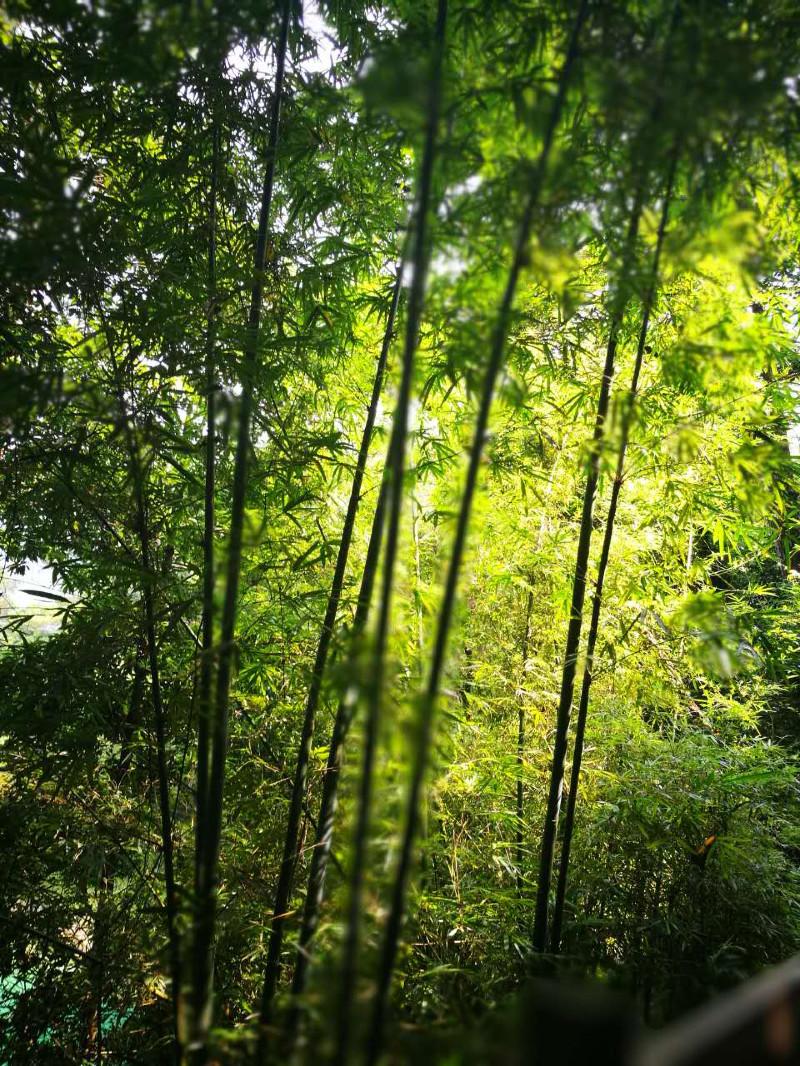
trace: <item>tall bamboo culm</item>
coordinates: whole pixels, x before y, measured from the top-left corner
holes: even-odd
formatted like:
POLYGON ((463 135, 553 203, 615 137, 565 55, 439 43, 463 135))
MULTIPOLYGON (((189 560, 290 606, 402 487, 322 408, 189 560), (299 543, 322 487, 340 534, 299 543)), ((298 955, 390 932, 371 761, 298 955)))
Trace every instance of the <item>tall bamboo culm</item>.
POLYGON ((494 329, 469 458, 467 472, 437 625, 429 678, 423 695, 399 856, 392 887, 390 905, 379 962, 376 990, 367 1038, 366 1059, 368 1066, 374 1066, 381 1054, 390 985, 400 937, 408 878, 419 818, 420 799, 427 766, 437 699, 445 663, 447 644, 469 520, 497 377, 501 368, 517 284, 526 258, 531 229, 553 143, 566 99, 567 90, 577 54, 580 33, 588 12, 588 0, 583 0, 575 18, 540 154, 534 169, 531 185, 519 229, 512 262, 494 329))
POLYGON ((226 754, 227 750, 230 684, 234 665, 234 646, 241 562, 251 418, 260 329, 267 241, 271 213, 290 16, 290 0, 283 0, 276 52, 276 71, 253 269, 253 280, 241 374, 242 387, 234 468, 225 592, 221 620, 215 698, 209 733, 209 778, 203 820, 197 831, 199 865, 202 869, 197 895, 194 946, 193 1001, 196 1005, 195 1030, 192 1037, 191 1056, 196 1066, 205 1066, 209 1059, 208 1034, 212 1016, 213 950, 216 916, 226 754))
POLYGON ((299 853, 300 825, 307 784, 308 770, 315 720, 332 638, 337 617, 374 426, 377 414, 401 291, 403 265, 401 260, 398 268, 374 379, 340 540, 334 572, 319 640, 305 708, 278 883, 273 910, 260 1014, 262 1030, 258 1060, 264 1062, 273 999, 279 978, 281 947, 299 853))

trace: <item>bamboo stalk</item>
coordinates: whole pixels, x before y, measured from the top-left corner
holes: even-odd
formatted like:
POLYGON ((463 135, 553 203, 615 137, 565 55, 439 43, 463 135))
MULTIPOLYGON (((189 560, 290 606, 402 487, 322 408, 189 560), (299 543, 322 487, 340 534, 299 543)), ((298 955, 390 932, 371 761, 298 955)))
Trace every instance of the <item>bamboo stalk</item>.
MULTIPOLYGON (((207 309, 205 367, 206 417, 203 552, 203 572, 197 746, 195 862, 195 926, 199 926, 199 907, 207 877, 206 854, 202 837, 207 821, 209 774, 209 745, 214 667, 213 657, 214 633, 216 456, 215 452, 216 420, 216 362, 215 357, 217 322, 216 233, 220 146, 219 119, 215 109, 212 131, 212 153, 208 218, 209 235, 208 242, 207 309)), ((198 972, 198 957, 195 952, 194 966, 192 1027, 194 1037, 195 1021, 203 1011, 203 997, 197 998, 199 990, 204 987, 204 976, 202 970, 198 972)))
MULTIPOLYGON (((522 898, 524 882, 522 869, 524 860, 524 760, 526 741, 526 718, 523 691, 520 691, 518 710, 517 756, 516 807, 516 882, 518 898, 522 898)), ((525 621, 521 650, 521 667, 520 690, 524 689, 528 657, 530 652, 532 619, 534 601, 533 586, 533 574, 528 576, 529 588, 526 596, 525 621)), ((541 551, 547 524, 546 509, 542 510, 536 544, 536 554, 541 551)), ((546 499, 552 495, 559 458, 559 453, 557 452, 549 474, 546 499)), ((524 514, 528 515, 527 501, 524 514)))
MULTIPOLYGON (((318 926, 320 910, 324 899, 325 881, 331 851, 344 744, 356 705, 356 699, 352 692, 345 692, 339 701, 330 740, 310 872, 297 949, 297 954, 292 985, 293 1002, 287 1023, 287 1033, 291 1043, 295 1038, 299 1021, 299 1004, 297 998, 305 990, 312 956, 312 941, 318 926)), ((377 573, 385 519, 387 496, 387 482, 383 480, 381 487, 372 525, 350 641, 350 661, 353 666, 366 627, 377 573)))
MULTIPOLYGON (((563 785, 565 759, 582 624, 595 501, 600 469, 600 461, 619 337, 625 303, 624 297, 616 300, 613 309, 590 450, 589 464, 584 492, 559 700, 549 787, 542 838, 533 935, 533 951, 544 952, 546 944, 549 898, 555 844, 563 785)), ((631 214, 626 245, 630 249, 636 240, 643 204, 640 189, 631 214)), ((623 290, 627 268, 627 261, 623 269, 623 290)))
POLYGON ((433 182, 442 96, 447 0, 438 0, 431 69, 425 137, 420 172, 411 258, 412 270, 400 384, 393 423, 391 461, 388 465, 388 517, 386 549, 370 686, 360 783, 348 912, 343 959, 338 1033, 335 1061, 343 1065, 348 1060, 363 898, 364 877, 371 811, 374 767, 382 707, 386 652, 402 502, 408 415, 414 362, 425 299, 427 268, 429 258, 428 235, 433 194, 433 182))
MULTIPOLYGON (((516 809, 516 884, 518 897, 522 897, 524 880, 522 871, 524 854, 524 830, 523 826, 524 808, 524 784, 523 777, 526 731, 525 706, 520 694, 518 706, 517 755, 516 809)), ((530 644, 532 611, 534 599, 532 591, 529 587, 526 598, 525 620, 521 651, 522 667, 522 678, 524 682, 530 644)))
MULTIPOLYGON (((635 262, 635 249, 650 169, 645 163, 634 199, 621 260, 619 285, 612 297, 608 340, 585 484, 570 607, 547 801, 542 835, 532 945, 535 953, 544 953, 547 945, 549 903, 555 847, 563 788, 567 746, 579 652, 592 532, 595 500, 600 469, 600 456, 603 443, 620 330, 630 295, 630 278, 635 262)), ((682 0, 676 0, 667 30, 660 66, 662 79, 668 74, 674 31, 680 18, 682 0)), ((657 129, 663 105, 663 94, 658 91, 642 129, 642 135, 657 129)), ((640 149, 636 146, 631 157, 636 163, 640 149)))
POLYGON ((303 801, 305 796, 312 739, 323 679, 339 607, 372 436, 377 414, 402 286, 403 262, 401 258, 398 268, 372 388, 336 559, 335 568, 317 648, 305 709, 294 777, 282 859, 273 910, 259 1021, 262 1028, 258 1061, 263 1061, 266 1050, 267 1032, 263 1029, 271 1020, 271 1008, 279 977, 281 946, 299 853, 299 834, 303 801))
POLYGON ((167 926, 174 1026, 174 1055, 176 1062, 181 1062, 181 963, 178 927, 178 906, 174 868, 174 856, 168 770, 166 752, 166 726, 159 667, 153 589, 155 574, 152 567, 148 518, 143 477, 138 449, 126 404, 118 369, 115 361, 115 370, 117 394, 129 456, 129 464, 133 485, 142 569, 142 595, 154 722, 156 737, 156 762, 166 905, 165 909, 167 926))
POLYGON ((210 734, 210 763, 208 793, 204 825, 198 830, 204 874, 199 887, 195 936, 194 1000, 198 1008, 191 1051, 193 1060, 200 1066, 208 1061, 208 1033, 212 1017, 213 946, 216 917, 225 769, 228 737, 229 695, 234 663, 234 647, 242 550, 251 418, 261 316, 267 241, 271 213, 290 14, 290 0, 283 0, 276 54, 276 72, 254 263, 254 272, 242 369, 242 388, 235 459, 226 581, 220 628, 220 640, 214 706, 210 734))
POLYGON ((577 54, 579 36, 588 11, 588 0, 582 0, 573 25, 555 97, 517 237, 514 254, 495 327, 470 454, 467 473, 438 621, 428 685, 423 695, 402 839, 379 965, 377 987, 367 1041, 366 1060, 368 1066, 374 1066, 382 1050, 389 989, 398 947, 413 847, 419 816, 420 797, 427 766, 437 699, 443 670, 460 569, 465 546, 467 530, 496 382, 502 362, 518 280, 527 256, 528 243, 535 209, 538 204, 546 169, 566 97, 567 88, 577 54))
POLYGON ((621 438, 608 512, 606 520, 593 601, 576 727, 573 757, 550 938, 550 950, 557 955, 560 946, 566 888, 585 733, 602 601, 603 588, 612 542, 616 512, 624 475, 624 464, 651 316, 657 290, 659 266, 672 195, 677 158, 674 158, 670 168, 660 218, 650 276, 643 304, 642 317, 630 387, 621 426, 621 438))
POLYGON ((197 773, 198 823, 204 823, 208 784, 208 738, 213 672, 213 637, 215 490, 215 430, 217 386, 215 360, 216 329, 216 204, 219 160, 219 128, 215 119, 213 134, 213 152, 209 214, 208 287, 208 303, 205 382, 206 390, 206 432, 203 552, 203 593, 201 627, 201 648, 198 725, 198 769, 197 773))

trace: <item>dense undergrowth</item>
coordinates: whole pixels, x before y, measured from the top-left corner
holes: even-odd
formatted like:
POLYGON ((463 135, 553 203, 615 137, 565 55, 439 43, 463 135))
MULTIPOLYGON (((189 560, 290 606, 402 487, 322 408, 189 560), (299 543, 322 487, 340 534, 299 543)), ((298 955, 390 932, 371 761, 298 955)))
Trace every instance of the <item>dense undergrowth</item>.
POLYGON ((13 1063, 310 1061, 459 1060, 460 1035, 509 1002, 531 972, 599 981, 625 993, 646 1025, 658 1026, 795 951, 800 941, 798 390, 797 7, 781 0, 320 3, 173 4, 12 2, 0 17, 0 278, 0 545, 4 569, 0 692, 0 1062, 13 1063))

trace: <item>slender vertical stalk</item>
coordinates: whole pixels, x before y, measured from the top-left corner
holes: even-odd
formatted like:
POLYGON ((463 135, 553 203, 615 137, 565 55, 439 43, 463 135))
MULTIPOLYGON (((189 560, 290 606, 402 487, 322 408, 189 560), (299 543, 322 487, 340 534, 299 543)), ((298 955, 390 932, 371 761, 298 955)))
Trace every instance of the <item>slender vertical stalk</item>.
POLYGON ((575 736, 573 757, 550 939, 550 951, 559 953, 570 855, 589 701, 601 609, 604 580, 609 559, 618 502, 623 480, 626 453, 651 316, 657 288, 660 259, 667 223, 674 179, 676 162, 674 157, 670 170, 660 217, 650 277, 643 302, 642 317, 629 393, 622 420, 620 444, 599 562, 590 623, 575 736))
MULTIPOLYGON (((411 527, 414 558, 414 588, 413 592, 415 603, 417 656, 415 674, 419 674, 419 681, 423 681, 425 668, 423 655, 425 646, 423 613, 421 597, 421 560, 418 528, 421 512, 415 496, 411 497, 411 527)), ((430 807, 429 798, 426 794, 423 798, 420 820, 419 835, 422 846, 422 854, 420 874, 420 887, 424 890, 428 883, 429 865, 426 845, 429 837, 430 827, 430 807)), ((468 674, 464 684, 463 697, 466 705, 467 696, 466 690, 469 686, 468 674)), ((465 648, 467 663, 469 663, 469 649, 465 648)))
POLYGON ((419 531, 419 525, 421 514, 421 509, 415 498, 412 498, 412 534, 414 551, 415 581, 414 594, 415 604, 417 652, 422 658, 425 642, 422 600, 421 595, 422 579, 419 531))
POLYGON ((104 979, 102 962, 98 960, 96 964, 96 1030, 95 1059, 97 1066, 102 1066, 103 1056, 103 1043, 102 1036, 103 1014, 103 1001, 104 979))
POLYGON ((104 854, 101 864, 95 913, 94 934, 92 947, 94 959, 90 972, 94 978, 96 1003, 95 1014, 96 1033, 94 1055, 96 1064, 101 1064, 103 1059, 103 1043, 102 1036, 104 983, 105 979, 104 966, 104 959, 106 952, 106 897, 111 886, 108 863, 104 854))
MULTIPOLYGON (((619 333, 626 303, 625 296, 614 297, 609 334, 589 458, 589 464, 584 492, 559 700, 548 796, 542 838, 533 939, 534 951, 545 951, 550 887, 556 835, 563 787, 564 767, 581 632, 596 491, 599 478, 601 454, 617 351, 619 333)), ((626 246, 630 251, 637 237, 642 208, 642 191, 637 194, 630 221, 626 246)), ((630 257, 629 253, 623 260, 621 292, 627 288, 626 279, 630 257)))
MULTIPOLYGON (((306 988, 312 955, 312 942, 318 926, 320 910, 324 897, 326 872, 331 851, 344 743, 355 707, 355 699, 352 692, 347 692, 340 699, 334 721, 330 742, 317 823, 317 830, 297 948, 297 955, 292 985, 293 1002, 287 1023, 287 1032, 291 1043, 295 1040, 299 1019, 299 1007, 298 998, 306 988)), ((378 567, 386 510, 388 480, 384 475, 374 515, 350 639, 350 659, 352 664, 367 623, 378 567)), ((391 436, 385 467, 389 467, 393 461, 394 431, 391 436)))
MULTIPOLYGON (((541 953, 546 950, 550 890, 555 846, 563 787, 565 762, 582 625, 589 553, 591 544, 595 497, 599 478, 600 462, 620 328, 630 296, 630 278, 635 260, 636 244, 650 167, 645 164, 636 190, 620 266, 620 282, 616 293, 612 294, 609 334, 585 485, 559 700, 549 786, 542 836, 532 944, 534 952, 541 953)), ((674 32, 680 20, 683 0, 675 0, 666 34, 659 73, 662 80, 667 80, 674 32)), ((663 93, 657 89, 652 106, 641 131, 643 143, 652 129, 657 131, 664 100, 663 93)), ((636 163, 646 144, 635 148, 631 161, 636 163)))
POLYGON ((433 197, 433 183, 442 96, 447 0, 438 0, 424 144, 420 171, 411 259, 413 271, 409 295, 401 378, 394 418, 389 464, 387 541, 373 660, 359 793, 347 928, 344 950, 336 1063, 345 1063, 349 1055, 351 1024, 363 897, 363 886, 372 799, 373 772, 380 721, 395 564, 399 540, 408 416, 414 363, 425 298, 427 269, 429 258, 428 235, 433 197))
MULTIPOLYGON (((518 708, 517 756, 516 804, 516 883, 518 896, 522 897, 524 877, 522 872, 524 852, 523 840, 524 794, 523 771, 526 739, 525 720, 525 708, 523 700, 519 697, 518 708)), ((529 588, 526 598, 525 621, 521 652, 522 664, 522 675, 524 680, 529 651, 533 602, 533 591, 529 588)))
POLYGON ((447 643, 470 515, 496 381, 501 367, 518 280, 524 264, 534 215, 578 50, 579 36, 588 11, 588 0, 582 0, 574 22, 557 89, 518 233, 513 258, 495 325, 469 459, 467 473, 438 621, 428 682, 423 694, 401 845, 379 965, 377 986, 367 1043, 366 1063, 373 1066, 381 1053, 390 984, 395 962, 404 910, 406 889, 419 817, 420 798, 427 766, 437 699, 446 655, 447 643))
POLYGON ((156 734, 156 755, 166 902, 166 908, 175 1019, 176 1059, 180 1056, 179 1032, 181 971, 179 939, 177 925, 178 907, 175 878, 168 773, 166 754, 166 739, 165 716, 161 692, 155 623, 155 613, 152 593, 148 527, 141 483, 139 478, 137 509, 140 523, 144 578, 143 595, 145 607, 147 641, 151 680, 151 697, 153 705, 156 734))
POLYGON ((208 1061, 207 1044, 212 1012, 213 945, 216 916, 225 768, 228 738, 229 694, 234 662, 234 646, 241 563, 251 419, 262 305, 267 239, 271 213, 290 14, 290 0, 283 0, 276 56, 276 70, 254 263, 254 272, 241 375, 242 383, 234 472, 225 592, 220 627, 220 641, 214 705, 210 733, 210 768, 204 827, 200 834, 203 874, 199 887, 195 936, 194 1001, 198 1006, 192 1049, 193 1059, 202 1066, 208 1061))
POLYGON ((128 712, 123 723, 120 744, 120 754, 112 776, 119 788, 130 766, 133 756, 133 748, 136 730, 140 723, 146 668, 144 664, 145 650, 143 636, 139 635, 136 641, 133 664, 133 680, 128 712))
POLYGON ((141 461, 125 401, 123 389, 118 370, 115 366, 118 399, 129 455, 129 464, 133 485, 142 569, 142 594, 156 742, 156 761, 166 904, 165 908, 167 926, 174 1021, 174 1053, 177 1063, 181 1058, 180 1022, 181 1012, 181 964, 178 925, 178 904, 175 879, 169 780, 166 751, 166 726, 160 679, 153 588, 156 579, 151 558, 149 525, 141 461))
MULTIPOLYGON (((524 856, 523 840, 524 836, 524 783, 523 776, 526 739, 526 719, 524 701, 520 698, 518 710, 517 765, 516 800, 516 815, 517 819, 516 838, 516 876, 517 894, 521 898, 523 893, 524 877, 522 871, 524 856)), ((528 577, 529 587, 526 599, 525 626, 522 645, 521 686, 524 685, 527 661, 530 652, 532 615, 534 600, 532 584, 533 574, 528 577)), ((543 506, 535 548, 537 555, 541 550, 547 525, 547 511, 543 506)), ((549 473, 546 497, 549 499, 553 491, 560 452, 559 448, 549 473)), ((525 510, 527 516, 528 510, 526 502, 525 510)))
POLYGON ((204 878, 202 841, 199 835, 205 825, 208 787, 209 754, 208 747, 213 678, 214 567, 215 563, 214 537, 215 523, 215 433, 217 384, 215 358, 217 313, 216 268, 216 221, 219 154, 219 126, 216 117, 212 133, 213 142, 209 205, 208 288, 208 307, 206 331, 206 363, 205 367, 206 419, 204 507, 202 612, 201 623, 201 651, 199 677, 197 778, 197 792, 196 889, 204 878))
MULTIPOLYGON (((217 236, 217 199, 219 175, 220 141, 219 118, 215 107, 212 131, 212 152, 208 215, 208 255, 205 372, 206 418, 202 603, 198 706, 195 857, 195 936, 200 923, 199 908, 207 878, 206 859, 203 836, 207 823, 209 772, 209 740, 212 705, 213 672, 215 564, 215 503, 216 481, 215 445, 216 429, 216 379, 217 287, 216 264, 217 236)), ((199 957, 195 951, 194 958, 192 1017, 193 1034, 203 1009, 203 996, 197 996, 204 983, 203 973, 197 969, 199 957)))
MULTIPOLYGON (((208 287, 208 306, 205 382, 206 392, 206 438, 203 553, 203 591, 198 729, 198 767, 197 780, 198 802, 198 823, 204 823, 208 784, 208 740, 213 674, 212 650, 213 646, 215 491, 215 432, 217 387, 215 357, 217 319, 216 262, 216 222, 219 155, 219 125, 216 119, 213 130, 213 150, 209 212, 208 287)), ((198 858, 202 850, 198 847, 198 858)))
MULTIPOLYGON (((360 445, 340 540, 334 572, 317 649, 305 708, 280 870, 273 911, 260 1014, 260 1025, 267 1026, 271 1019, 271 1006, 280 973, 280 957, 284 927, 289 907, 295 869, 299 854, 299 833, 315 720, 332 637, 338 612, 372 436, 378 409, 402 286, 403 262, 401 258, 398 268, 360 445)), ((259 1055, 262 1060, 265 1052, 266 1034, 260 1040, 262 1049, 259 1055)))
MULTIPOLYGON (((297 955, 292 985, 293 1002, 287 1023, 287 1033, 291 1044, 295 1039, 299 1022, 299 997, 306 988, 312 955, 312 942, 318 926, 320 910, 324 899, 325 881, 331 851, 344 743, 356 705, 356 697, 349 690, 340 699, 333 725, 323 783, 316 835, 297 949, 297 955)), ((350 639, 350 664, 352 667, 367 624, 378 567, 386 510, 388 481, 384 478, 381 485, 372 525, 350 639)), ((391 463, 393 434, 385 464, 391 463)))

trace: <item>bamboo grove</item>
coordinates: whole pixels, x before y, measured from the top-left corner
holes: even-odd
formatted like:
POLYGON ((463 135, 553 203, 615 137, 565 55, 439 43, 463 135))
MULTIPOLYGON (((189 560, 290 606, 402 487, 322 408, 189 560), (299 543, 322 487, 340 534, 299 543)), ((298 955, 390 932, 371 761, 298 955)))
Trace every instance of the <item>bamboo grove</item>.
POLYGON ((646 1025, 658 1027, 800 946, 800 725, 800 361, 798 319, 800 12, 791 0, 436 0, 166 4, 146 0, 13 2, 0 15, 1 352, 0 649, 0 1062, 131 1063, 470 1061, 470 1036, 533 976, 592 979, 624 992, 646 1025))

